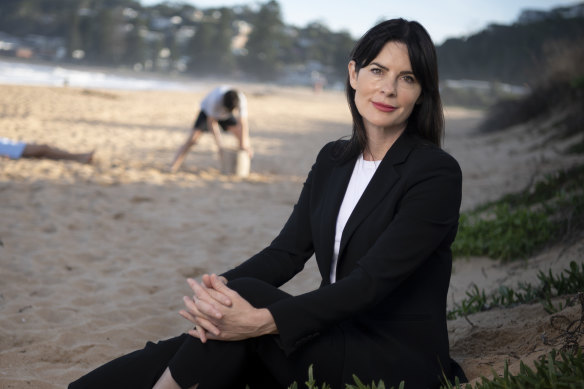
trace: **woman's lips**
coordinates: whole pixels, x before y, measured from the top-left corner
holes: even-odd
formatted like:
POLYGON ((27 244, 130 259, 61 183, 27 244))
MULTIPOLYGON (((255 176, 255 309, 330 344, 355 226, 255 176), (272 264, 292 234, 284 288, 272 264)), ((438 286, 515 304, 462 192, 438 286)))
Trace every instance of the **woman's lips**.
POLYGON ((377 102, 372 102, 373 105, 379 110, 385 112, 391 112, 397 109, 396 108, 396 107, 377 102))

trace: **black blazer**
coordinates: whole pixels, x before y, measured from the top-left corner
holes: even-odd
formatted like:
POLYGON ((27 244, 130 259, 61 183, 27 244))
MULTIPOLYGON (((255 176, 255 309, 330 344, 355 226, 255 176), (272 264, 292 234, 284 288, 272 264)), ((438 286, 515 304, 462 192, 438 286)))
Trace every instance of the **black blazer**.
POLYGON ((345 352, 343 374, 344 382, 352 383, 352 374, 356 374, 363 382, 382 379, 388 387, 404 380, 409 388, 437 387, 443 374, 450 377, 450 363, 446 316, 446 300, 451 271, 451 245, 456 235, 460 208, 462 175, 457 161, 439 148, 404 132, 386 154, 350 217, 342 234, 337 271, 337 282, 331 285, 329 279, 337 217, 357 156, 340 163, 334 152, 347 141, 330 142, 319 153, 290 217, 280 233, 268 247, 234 269, 224 274, 228 280, 241 277, 255 277, 279 287, 303 269, 305 263, 314 253, 322 279, 320 289, 279 301, 267 307, 274 317, 279 333, 279 343, 287 355, 335 325, 341 327, 345 352))

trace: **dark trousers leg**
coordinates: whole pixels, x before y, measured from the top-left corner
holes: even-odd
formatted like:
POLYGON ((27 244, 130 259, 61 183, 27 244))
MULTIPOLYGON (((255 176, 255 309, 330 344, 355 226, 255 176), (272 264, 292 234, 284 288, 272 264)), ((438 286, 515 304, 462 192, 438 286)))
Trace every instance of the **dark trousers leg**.
POLYGON ((189 336, 190 335, 184 334, 183 335, 156 343, 148 342, 144 348, 118 358, 107 363, 85 375, 69 385, 69 389, 98 389, 109 388, 114 389, 121 388, 146 388, 151 389, 168 365, 169 361, 189 336))
MULTIPOLYGON (((258 346, 264 342, 275 344, 272 335, 259 338, 250 339, 235 342, 209 341, 204 344, 194 337, 186 340, 168 364, 173 377, 181 387, 187 388, 199 383, 198 389, 211 388, 244 388, 254 376, 264 376, 266 383, 261 386, 256 385, 251 388, 268 387, 275 388, 279 387, 257 357, 258 346), (249 373, 263 371, 258 375, 249 373)), ((251 304, 256 307, 264 307, 280 299, 290 298, 290 295, 264 282, 250 278, 243 278, 230 281, 227 285, 236 291, 251 304)))
MULTIPOLYGON (((236 382, 242 382, 245 388, 245 383, 256 377, 248 377, 248 372, 253 371, 257 362, 245 357, 249 353, 247 344, 243 342, 218 342, 210 341, 204 346, 199 340, 188 335, 184 334, 178 337, 156 343, 148 342, 144 348, 120 357, 109 362, 90 372, 69 385, 69 389, 114 388, 151 388, 174 358, 174 365, 173 377, 184 387, 193 386, 188 382, 198 382, 194 373, 204 371, 218 373, 218 376, 223 378, 223 382, 229 382, 226 386, 218 385, 210 386, 215 388, 226 387, 237 388, 236 382), (229 356, 229 374, 222 374, 218 372, 217 367, 229 356)), ((280 298, 286 298, 291 296, 267 284, 252 279, 253 286, 245 280, 229 284, 231 286, 240 289, 243 297, 252 301, 258 306, 264 306, 280 298)), ((273 380, 268 375, 260 378, 259 382, 268 382, 255 387, 270 387, 275 388, 273 380)))
MULTIPOLYGON (((277 344, 275 336, 266 336, 235 342, 208 341, 204 345, 197 339, 185 334, 178 337, 156 343, 148 342, 145 348, 118 358, 98 368, 69 385, 70 389, 91 388, 151 388, 166 368, 170 368, 173 377, 184 389, 200 382, 199 389, 212 388, 244 388, 247 383, 252 389, 263 388, 286 388, 295 380, 301 385, 307 379, 308 365, 315 365, 315 377, 318 382, 326 382, 334 388, 341 387, 335 384, 341 376, 344 347, 340 330, 334 328, 287 357, 277 344)), ((264 282, 249 278, 233 280, 229 285, 253 305, 257 307, 264 307, 280 299, 292 297, 290 295, 264 282)))

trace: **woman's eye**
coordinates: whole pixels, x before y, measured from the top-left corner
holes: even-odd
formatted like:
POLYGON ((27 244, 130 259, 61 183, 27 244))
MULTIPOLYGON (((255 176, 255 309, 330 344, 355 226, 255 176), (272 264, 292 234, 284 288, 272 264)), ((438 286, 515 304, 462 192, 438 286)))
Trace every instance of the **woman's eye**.
POLYGON ((401 78, 408 83, 415 83, 415 79, 412 76, 406 75, 401 78))
POLYGON ((382 70, 379 68, 373 68, 372 67, 371 72, 376 75, 380 75, 382 74, 382 70))

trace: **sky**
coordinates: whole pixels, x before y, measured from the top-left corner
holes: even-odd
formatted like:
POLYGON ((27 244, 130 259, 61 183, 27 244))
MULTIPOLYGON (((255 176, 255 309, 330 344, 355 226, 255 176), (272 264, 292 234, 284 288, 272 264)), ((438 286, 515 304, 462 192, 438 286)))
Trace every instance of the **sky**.
MULTIPOLYGON (((549 10, 556 7, 577 4, 579 1, 535 0, 403 0, 399 1, 391 0, 277 0, 281 8, 283 20, 287 24, 302 27, 313 21, 319 21, 335 32, 346 30, 355 38, 359 37, 380 20, 399 17, 420 22, 428 31, 436 44, 442 44, 447 38, 468 36, 483 29, 490 24, 512 24, 523 9, 549 10)), ((242 5, 264 4, 268 0, 172 0, 176 2, 185 2, 201 8, 242 5)), ((147 6, 159 3, 163 0, 141 0, 142 4, 147 6)))

